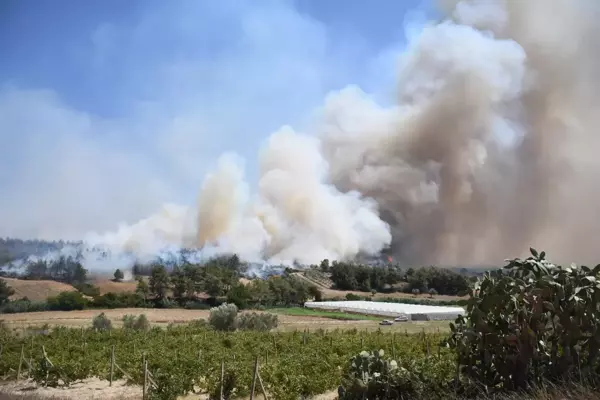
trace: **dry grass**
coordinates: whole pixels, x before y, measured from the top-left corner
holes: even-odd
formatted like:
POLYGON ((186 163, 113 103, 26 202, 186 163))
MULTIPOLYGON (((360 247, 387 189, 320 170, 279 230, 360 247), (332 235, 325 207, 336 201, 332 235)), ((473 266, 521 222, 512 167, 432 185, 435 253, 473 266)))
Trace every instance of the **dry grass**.
POLYGON ((67 284, 49 280, 26 280, 7 278, 3 278, 9 286, 13 288, 16 292, 10 298, 14 300, 26 297, 32 301, 43 301, 52 296, 56 296, 62 292, 71 291, 77 291, 73 286, 67 284))
POLYGON ((137 282, 133 281, 116 282, 109 279, 95 279, 90 282, 100 290, 100 294, 105 294, 110 292, 115 293, 131 293, 135 292, 137 286, 137 282))

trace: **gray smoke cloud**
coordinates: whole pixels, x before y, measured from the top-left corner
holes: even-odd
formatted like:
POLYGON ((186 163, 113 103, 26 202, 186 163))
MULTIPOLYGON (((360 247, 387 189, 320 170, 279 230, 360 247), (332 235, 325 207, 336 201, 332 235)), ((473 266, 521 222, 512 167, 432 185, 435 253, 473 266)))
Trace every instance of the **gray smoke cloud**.
POLYGON ((86 242, 136 254, 155 254, 160 248, 198 247, 203 254, 237 253, 246 260, 273 263, 314 263, 324 259, 350 259, 362 253, 376 254, 390 246, 396 260, 419 264, 463 265, 497 263, 508 257, 522 255, 531 246, 547 249, 557 261, 593 262, 599 256, 595 239, 600 227, 596 204, 600 204, 600 160, 597 156, 600 89, 595 75, 600 59, 600 29, 595 23, 600 7, 597 2, 580 0, 474 1, 441 1, 447 17, 429 25, 410 42, 398 65, 397 103, 389 108, 378 104, 358 87, 350 86, 327 97, 311 132, 302 134, 286 126, 270 136, 259 153, 260 179, 255 193, 245 181, 243 161, 230 153, 220 158, 214 171, 205 178, 195 207, 168 205, 160 212, 132 226, 122 226, 117 232, 89 235, 86 242))
POLYGON ((498 1, 443 2, 450 17, 441 23, 427 27, 411 45, 401 61, 397 108, 384 112, 355 91, 346 92, 348 96, 354 95, 353 111, 344 110, 348 101, 341 93, 330 100, 330 123, 325 130, 323 142, 334 172, 333 182, 340 187, 357 190, 376 200, 392 230, 394 253, 402 259, 418 263, 455 264, 497 263, 505 257, 523 254, 530 245, 544 247, 560 260, 593 261, 598 255, 594 238, 600 227, 594 208, 600 193, 600 185, 595 177, 599 170, 596 156, 598 118, 593 111, 598 104, 598 84, 593 72, 598 63, 600 37, 595 21, 599 8, 597 3, 586 1, 498 1))

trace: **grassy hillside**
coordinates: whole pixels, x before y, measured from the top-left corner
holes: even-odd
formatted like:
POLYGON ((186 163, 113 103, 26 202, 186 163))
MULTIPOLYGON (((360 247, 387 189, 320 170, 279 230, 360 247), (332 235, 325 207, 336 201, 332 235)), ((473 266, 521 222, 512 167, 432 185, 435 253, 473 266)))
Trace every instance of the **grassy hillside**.
POLYGON ((26 297, 32 301, 43 301, 52 296, 55 296, 63 292, 72 291, 77 291, 73 286, 67 284, 49 280, 26 280, 7 278, 3 278, 9 286, 13 288, 15 292, 10 298, 14 300, 26 297))

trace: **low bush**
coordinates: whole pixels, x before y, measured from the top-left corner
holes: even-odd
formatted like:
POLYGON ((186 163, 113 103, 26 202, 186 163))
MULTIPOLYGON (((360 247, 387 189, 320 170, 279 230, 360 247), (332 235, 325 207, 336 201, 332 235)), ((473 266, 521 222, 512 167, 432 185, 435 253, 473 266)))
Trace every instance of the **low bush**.
POLYGON ((97 287, 89 283, 79 283, 81 284, 77 284, 73 285, 77 290, 86 296, 92 297, 96 297, 100 295, 100 289, 97 287))
POLYGON ((198 301, 189 301, 184 304, 184 308, 186 309, 195 310, 208 310, 212 307, 211 306, 204 302, 198 301))
POLYGON ((229 304, 225 303, 220 306, 216 307, 210 309, 209 323, 214 329, 222 331, 234 331, 236 328, 236 319, 238 312, 238 307, 234 304, 229 304))
POLYGON ((88 300, 79 292, 72 291, 74 292, 63 292, 58 295, 54 297, 49 297, 47 301, 49 310, 67 311, 76 310, 81 310, 85 309, 88 305, 88 300))
POLYGON ((93 318, 92 322, 92 326, 94 330, 99 331, 104 331, 111 330, 112 328, 112 322, 108 319, 104 313, 102 313, 93 318))
POLYGON ((33 312, 46 311, 50 308, 46 302, 33 302, 27 299, 18 299, 20 300, 11 301, 2 305, 0 308, 0 313, 5 313, 7 314, 14 313, 33 312))
POLYGON ((154 302, 154 307, 160 309, 171 309, 180 308, 180 305, 175 301, 166 298, 162 298, 154 302))
POLYGON ((338 390, 339 400, 386 399, 447 399, 451 388, 452 360, 447 358, 429 359, 395 360, 385 355, 384 350, 370 352, 364 351, 352 358, 345 374, 342 379, 342 385, 338 390))
POLYGON ((268 313, 257 313, 253 312, 251 313, 245 313, 238 316, 236 322, 236 328, 243 330, 270 331, 278 326, 278 316, 274 314, 268 313))
POLYGON ((355 301, 364 300, 365 298, 365 297, 358 295, 357 295, 353 293, 348 293, 345 297, 346 300, 351 301, 355 301))
POLYGON ((123 318, 123 329, 129 329, 139 331, 148 331, 150 328, 150 324, 145 314, 142 314, 138 316, 132 315, 125 315, 123 318))
POLYGON ((144 298, 138 294, 134 293, 114 293, 110 292, 103 295, 95 297, 91 304, 94 308, 106 308, 110 309, 119 308, 127 308, 144 307, 145 303, 144 298))

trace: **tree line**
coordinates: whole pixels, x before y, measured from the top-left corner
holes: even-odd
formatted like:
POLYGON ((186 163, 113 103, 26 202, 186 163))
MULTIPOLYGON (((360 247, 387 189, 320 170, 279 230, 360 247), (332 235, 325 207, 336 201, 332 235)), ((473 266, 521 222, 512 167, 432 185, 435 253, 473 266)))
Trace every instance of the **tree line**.
MULTIPOLYGON (((247 267, 235 255, 214 258, 203 264, 187 264, 170 268, 157 262, 143 268, 150 276, 136 275, 137 286, 134 293, 107 293, 100 295, 99 289, 86 281, 87 272, 76 259, 68 258, 51 261, 35 262, 26 267, 26 277, 30 279, 54 279, 69 283, 80 291, 74 292, 64 292, 43 302, 32 302, 28 300, 7 301, 12 293, 4 280, 0 280, 6 289, 2 298, 2 285, 0 285, 0 311, 5 313, 50 310, 75 310, 87 308, 115 308, 138 307, 204 309, 220 305, 225 302, 235 304, 239 309, 302 305, 310 299, 321 300, 322 295, 316 286, 296 277, 293 273, 289 271, 263 279, 255 279, 245 284, 241 282, 247 267)), ((115 281, 121 281, 124 274, 119 269, 114 272, 115 281)))
POLYGON ((400 291, 411 293, 423 293, 449 295, 463 295, 469 290, 469 277, 446 268, 432 267, 413 268, 403 269, 397 265, 379 266, 372 266, 347 262, 343 262, 323 260, 318 268, 323 272, 330 274, 330 278, 333 283, 335 289, 343 290, 387 292, 400 291))
POLYGON ((143 277, 138 276, 136 293, 153 302, 159 304, 171 301, 175 302, 181 306, 190 306, 200 301, 214 307, 221 299, 234 304, 239 308, 255 308, 263 306, 278 306, 301 305, 309 299, 321 300, 322 294, 316 286, 298 278, 288 271, 280 275, 274 275, 264 279, 255 279, 246 283, 239 282, 247 266, 234 255, 229 257, 221 257, 215 258, 202 265, 190 264, 174 267, 170 271, 163 265, 155 265, 151 268, 148 283, 143 277))

